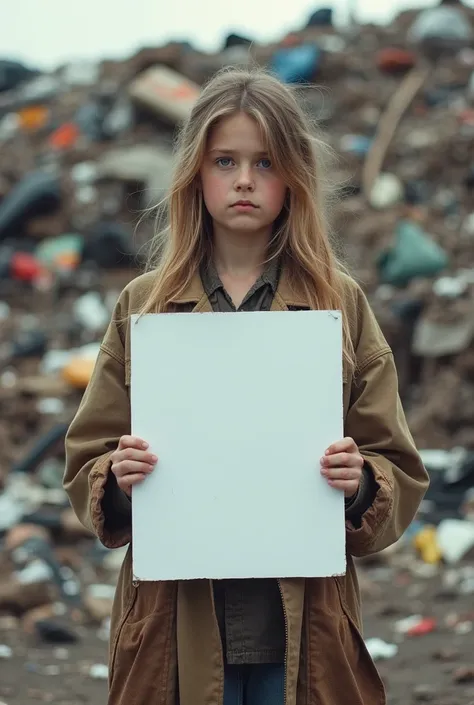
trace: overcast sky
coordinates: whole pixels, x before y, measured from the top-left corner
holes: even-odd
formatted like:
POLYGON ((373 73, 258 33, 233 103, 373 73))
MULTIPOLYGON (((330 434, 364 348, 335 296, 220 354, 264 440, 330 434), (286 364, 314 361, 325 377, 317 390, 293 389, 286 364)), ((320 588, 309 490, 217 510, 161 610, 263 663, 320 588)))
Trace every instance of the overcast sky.
MULTIPOLYGON (((223 37, 230 31, 244 33, 254 39, 264 41, 277 39, 290 30, 301 27, 315 8, 327 5, 334 7, 337 21, 344 22, 350 2, 356 7, 360 21, 386 22, 397 10, 414 6, 407 0, 353 0, 316 3, 310 0, 242 0, 231 2, 224 0, 0 0, 0 56, 24 60, 47 69, 67 60, 82 58, 123 58, 144 45, 160 45, 171 39, 186 39, 202 50, 215 51, 221 44, 223 37)), ((416 7, 434 5, 437 0, 417 0, 416 7)), ((467 0, 468 4, 473 4, 474 0, 467 0)))

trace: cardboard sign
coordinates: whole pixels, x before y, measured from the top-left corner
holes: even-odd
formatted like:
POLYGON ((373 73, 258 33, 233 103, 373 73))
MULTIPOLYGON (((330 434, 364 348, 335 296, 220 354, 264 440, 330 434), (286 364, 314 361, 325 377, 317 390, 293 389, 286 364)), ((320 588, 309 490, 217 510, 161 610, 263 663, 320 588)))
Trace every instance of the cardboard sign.
POLYGON ((133 572, 138 580, 167 580, 201 578, 314 577, 338 574, 345 572, 345 529, 343 493, 330 487, 320 473, 320 459, 328 445, 343 437, 342 375, 342 325, 339 311, 271 312, 153 314, 131 318, 131 401, 132 433, 146 440, 159 458, 155 471, 133 490, 133 572))

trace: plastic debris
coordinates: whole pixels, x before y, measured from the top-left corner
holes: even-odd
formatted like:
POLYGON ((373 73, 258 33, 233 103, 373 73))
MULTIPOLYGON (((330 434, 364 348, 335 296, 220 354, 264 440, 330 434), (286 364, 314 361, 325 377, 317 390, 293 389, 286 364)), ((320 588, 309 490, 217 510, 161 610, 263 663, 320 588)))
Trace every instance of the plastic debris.
POLYGON ((54 211, 59 207, 61 199, 61 193, 57 176, 43 171, 37 171, 26 175, 0 204, 0 240, 8 236, 17 236, 22 227, 28 219, 54 211))
POLYGON ((152 110, 160 117, 175 122, 180 122, 188 117, 200 91, 199 86, 166 66, 161 65, 152 67, 136 78, 129 87, 129 95, 134 101, 152 110))
POLYGON ((399 648, 396 644, 389 644, 378 638, 366 639, 365 644, 370 654, 374 661, 392 659, 397 655, 399 648))
POLYGON ((395 623, 394 628, 397 633, 406 635, 413 629, 418 627, 423 621, 423 617, 420 615, 412 615, 412 616, 399 620, 395 623))
POLYGON ((445 561, 449 564, 457 564, 474 546, 474 523, 468 521, 452 519, 445 519, 439 525, 437 531, 437 541, 445 561))
POLYGON ((380 51, 377 56, 377 65, 380 70, 387 73, 392 73, 396 74, 403 73, 412 68, 416 63, 417 58, 414 53, 403 49, 387 48, 380 51))
POLYGON ((419 14, 409 31, 409 38, 412 42, 419 43, 425 42, 431 40, 438 40, 437 48, 443 47, 443 42, 454 42, 453 48, 458 48, 467 44, 474 35, 472 29, 465 15, 457 7, 453 7, 443 4, 438 7, 428 8, 419 14))
POLYGON ((423 277, 432 277, 438 274, 448 266, 448 257, 444 250, 426 234, 418 224, 408 221, 402 221, 396 226, 394 243, 391 247, 380 255, 378 262, 381 277, 384 282, 398 286, 405 286, 413 279, 423 277))
POLYGON ((419 552, 422 558, 426 563, 433 564, 438 564, 442 559, 443 555, 437 540, 437 531, 435 526, 424 526, 417 534, 414 539, 414 546, 419 552))
POLYGON ((101 680, 106 680, 108 677, 108 667, 104 664, 93 664, 90 669, 89 674, 91 678, 101 680))
POLYGON ((13 653, 12 649, 8 646, 4 644, 0 644, 0 660, 4 660, 9 659, 12 657, 13 653))
POLYGON ((403 185, 396 175, 385 173, 380 175, 373 186, 370 196, 370 204, 373 208, 381 210, 394 205, 403 199, 403 185))
POLYGON ((434 618, 424 618, 417 623, 412 625, 406 632, 408 636, 422 636, 430 633, 436 629, 437 623, 434 618))
POLYGON ((315 78, 317 71, 321 54, 319 47, 315 44, 311 44, 307 43, 299 46, 280 50, 273 57, 271 66, 272 70, 279 79, 287 83, 295 83, 308 82, 315 78))

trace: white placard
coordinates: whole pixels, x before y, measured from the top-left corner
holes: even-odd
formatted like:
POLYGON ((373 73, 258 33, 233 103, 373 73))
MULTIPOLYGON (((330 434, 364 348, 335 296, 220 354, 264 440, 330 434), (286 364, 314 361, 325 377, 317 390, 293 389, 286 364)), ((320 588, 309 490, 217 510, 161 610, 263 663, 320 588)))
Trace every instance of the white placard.
POLYGON ((345 509, 342 493, 328 486, 320 471, 320 459, 329 444, 343 438, 342 373, 342 329, 340 312, 325 311, 151 314, 131 319, 131 401, 132 433, 146 440, 160 459, 153 473, 133 491, 133 573, 138 580, 212 579, 260 577, 317 577, 345 573, 345 509))

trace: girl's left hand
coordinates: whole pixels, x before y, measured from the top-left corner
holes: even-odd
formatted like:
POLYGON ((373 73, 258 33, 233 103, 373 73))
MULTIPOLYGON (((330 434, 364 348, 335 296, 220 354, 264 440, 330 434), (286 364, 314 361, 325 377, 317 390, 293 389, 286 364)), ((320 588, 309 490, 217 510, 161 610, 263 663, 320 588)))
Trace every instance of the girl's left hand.
POLYGON ((343 490, 346 498, 351 497, 357 493, 361 479, 364 461, 354 440, 349 437, 347 437, 342 440, 333 444, 325 451, 325 455, 321 460, 321 474, 327 478, 329 485, 339 490, 343 490))

